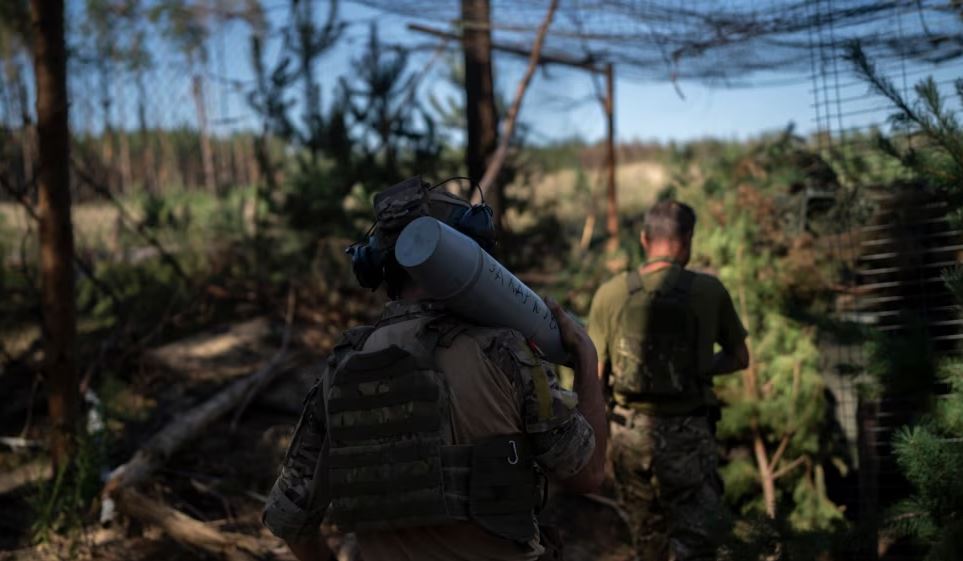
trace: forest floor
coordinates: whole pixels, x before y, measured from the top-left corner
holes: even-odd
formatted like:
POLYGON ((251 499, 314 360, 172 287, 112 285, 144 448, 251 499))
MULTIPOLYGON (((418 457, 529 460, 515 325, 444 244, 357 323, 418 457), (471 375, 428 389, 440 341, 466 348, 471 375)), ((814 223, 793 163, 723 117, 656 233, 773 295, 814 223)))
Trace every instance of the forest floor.
MULTIPOLYGON (((303 397, 316 375, 316 366, 333 343, 333 328, 298 327, 280 377, 258 397, 232 427, 233 412, 215 422, 174 455, 143 489, 143 493, 218 529, 256 537, 278 559, 292 559, 281 543, 260 524, 259 515, 298 417, 303 397)), ((161 427, 235 380, 256 370, 277 351, 276 334, 279 326, 263 317, 218 327, 145 351, 135 383, 122 388, 109 398, 113 413, 108 419, 108 434, 112 435, 111 456, 121 462, 161 427)), ((75 559, 143 561, 210 558, 202 552, 176 542, 161 531, 121 517, 106 525, 98 522, 96 512, 86 513, 85 522, 64 535, 55 535, 39 545, 29 545, 37 488, 51 478, 43 455, 30 449, 0 451, 0 463, 5 474, 0 480, 0 561, 75 559), (10 478, 17 473, 24 474, 20 481, 10 478)), ((545 517, 561 529, 568 545, 566 560, 628 560, 625 529, 615 510, 583 497, 555 496, 545 510, 545 517)), ((10 399, 4 408, 2 434, 16 433, 22 426, 22 405, 30 401, 31 385, 12 380, 10 399)), ((45 432, 37 420, 29 434, 36 436, 45 432)))
MULTIPOLYGON (((314 366, 329 352, 341 330, 374 318, 381 306, 370 293, 351 287, 350 271, 324 271, 318 287, 302 286, 290 347, 280 377, 256 398, 233 426, 233 411, 198 433, 141 489, 146 495, 221 530, 257 537, 278 559, 291 559, 281 543, 263 528, 258 517, 300 412, 303 397, 315 377, 314 366)), ((97 356, 101 341, 82 328, 81 335, 90 347, 80 353, 100 366, 85 371, 105 410, 107 469, 125 463, 144 442, 171 421, 235 381, 260 369, 278 350, 284 323, 275 309, 268 318, 246 293, 219 295, 219 304, 237 302, 226 323, 205 324, 191 321, 189 331, 122 358, 97 356)), ((99 523, 99 501, 65 532, 52 534, 39 545, 31 545, 43 490, 53 484, 48 460, 40 450, 46 433, 42 384, 37 381, 39 326, 31 314, 14 324, 5 324, 0 335, 6 354, 24 359, 0 369, 4 400, 0 400, 0 435, 24 435, 19 445, 0 444, 0 561, 35 559, 90 559, 143 561, 210 558, 201 552, 179 544, 159 530, 119 517, 109 524, 99 523)), ((558 495, 551 499, 542 516, 560 529, 566 542, 566 560, 629 560, 626 529, 616 510, 600 502, 580 497, 558 495)), ((511 186, 518 197, 530 197, 535 207, 573 226, 571 235, 578 236, 589 204, 604 208, 604 176, 592 170, 581 177, 570 168, 532 176, 528 184, 511 186)), ((73 216, 78 252, 92 260, 139 262, 130 256, 142 242, 122 225, 117 208, 106 202, 87 202, 75 205, 73 216)), ((634 211, 651 202, 669 179, 665 165, 655 161, 624 162, 618 169, 620 208, 634 211)), ((0 203, 0 228, 8 266, 21 266, 20 261, 34 255, 35 232, 22 208, 13 203, 0 203)), ((202 194, 192 193, 171 198, 190 215, 200 241, 217 234, 206 221, 238 201, 209 200, 202 194)), ((135 220, 143 219, 144 204, 137 196, 121 199, 126 213, 135 220)), ((188 252, 189 243, 178 249, 178 226, 157 231, 169 248, 188 252)), ((534 217, 527 214, 508 217, 512 229, 523 229, 534 217)), ((250 290, 239 284, 225 292, 250 290)))

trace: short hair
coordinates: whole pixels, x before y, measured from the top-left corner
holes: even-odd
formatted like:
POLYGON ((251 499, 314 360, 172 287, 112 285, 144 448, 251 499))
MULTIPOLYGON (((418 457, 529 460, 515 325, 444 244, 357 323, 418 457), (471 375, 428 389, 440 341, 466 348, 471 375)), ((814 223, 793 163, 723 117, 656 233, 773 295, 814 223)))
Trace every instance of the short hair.
POLYGON ((696 213, 689 205, 673 200, 664 200, 653 205, 645 215, 644 228, 644 234, 650 240, 684 240, 692 235, 696 222, 696 213))

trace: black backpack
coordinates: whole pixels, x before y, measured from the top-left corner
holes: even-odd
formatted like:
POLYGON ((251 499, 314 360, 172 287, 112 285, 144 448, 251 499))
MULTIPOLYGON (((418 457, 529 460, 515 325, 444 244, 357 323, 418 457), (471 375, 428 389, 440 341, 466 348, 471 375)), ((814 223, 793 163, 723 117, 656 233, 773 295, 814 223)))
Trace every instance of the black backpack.
POLYGON ((628 276, 629 297, 621 314, 612 362, 613 377, 612 382, 614 391, 627 397, 642 401, 661 401, 679 398, 696 390, 698 386, 698 320, 690 305, 690 293, 695 274, 683 269, 673 285, 648 292, 644 287, 639 272, 633 269, 628 276))

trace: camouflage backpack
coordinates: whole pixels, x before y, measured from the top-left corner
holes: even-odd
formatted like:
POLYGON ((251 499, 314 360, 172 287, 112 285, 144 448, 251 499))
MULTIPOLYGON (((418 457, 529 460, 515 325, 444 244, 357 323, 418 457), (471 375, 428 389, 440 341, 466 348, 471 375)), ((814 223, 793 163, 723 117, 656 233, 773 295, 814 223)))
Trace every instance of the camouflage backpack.
POLYGON ((674 285, 650 291, 645 289, 639 272, 633 269, 628 276, 629 298, 621 314, 612 362, 613 388, 616 392, 633 400, 658 402, 680 398, 697 390, 697 318, 690 306, 689 299, 694 273, 682 270, 674 285))
POLYGON ((454 445, 452 439, 449 389, 433 358, 437 346, 448 346, 466 326, 443 316, 414 321, 409 340, 377 350, 362 350, 363 342, 337 353, 324 386, 329 448, 328 476, 331 500, 330 520, 344 530, 372 530, 437 525, 470 520, 501 537, 523 543, 535 538, 534 512, 538 502, 539 491, 534 460, 524 434, 500 436, 468 445, 454 445))

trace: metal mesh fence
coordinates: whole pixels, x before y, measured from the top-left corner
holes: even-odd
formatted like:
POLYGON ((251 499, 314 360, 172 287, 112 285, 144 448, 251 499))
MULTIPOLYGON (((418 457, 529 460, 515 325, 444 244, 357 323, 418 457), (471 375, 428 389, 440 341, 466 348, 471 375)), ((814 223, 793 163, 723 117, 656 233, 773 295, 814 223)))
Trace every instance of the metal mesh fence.
MULTIPOLYGON (((813 108, 818 146, 828 158, 863 162, 858 171, 847 171, 852 210, 845 215, 833 239, 835 252, 845 267, 837 312, 840 319, 871 330, 884 342, 923 334, 937 355, 958 352, 963 333, 963 322, 941 277, 941 270, 960 262, 963 234, 949 226, 947 206, 908 177, 883 186, 868 169, 886 164, 878 142, 880 134, 911 147, 926 141, 907 132, 892 115, 897 112, 893 102, 871 87, 852 60, 852 45, 839 41, 840 28, 830 15, 835 11, 834 0, 818 0, 808 3, 815 18, 823 23, 809 31, 813 108)), ((919 553, 879 538, 876 532, 886 509, 910 491, 896 464, 891 445, 896 429, 917 419, 922 412, 917 400, 889 391, 878 398, 863 397, 858 389, 874 359, 863 342, 834 346, 829 360, 834 371, 849 373, 838 378, 835 390, 840 403, 839 413, 848 417, 855 433, 859 455, 859 517, 867 531, 864 559, 908 559, 919 553)), ((927 11, 932 4, 917 1, 880 19, 880 38, 862 43, 864 53, 879 75, 892 83, 899 95, 918 109, 921 103, 915 85, 931 77, 951 114, 958 115, 963 104, 954 88, 963 68, 958 44, 950 46, 937 37, 960 27, 959 13, 932 19, 927 11)), ((911 377, 916 373, 906 370, 898 375, 911 377)))

